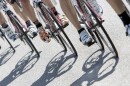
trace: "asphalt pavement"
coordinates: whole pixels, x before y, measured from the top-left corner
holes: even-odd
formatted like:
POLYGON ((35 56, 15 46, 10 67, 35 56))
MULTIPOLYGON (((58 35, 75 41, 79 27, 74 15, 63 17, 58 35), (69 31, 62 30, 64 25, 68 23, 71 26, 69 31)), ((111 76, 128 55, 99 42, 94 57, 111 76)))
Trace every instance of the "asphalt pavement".
MULTIPOLYGON (((126 37, 125 33, 125 29, 121 21, 118 17, 114 11, 106 1, 107 0, 98 0, 103 9, 103 14, 102 16, 105 21, 103 25, 110 36, 113 42, 114 43, 119 55, 119 59, 113 57, 113 55, 105 46, 105 51, 100 50, 100 48, 95 44, 89 47, 82 45, 79 40, 79 36, 76 30, 70 22, 70 24, 66 29, 65 27, 65 31, 69 37, 76 49, 78 53, 77 57, 73 55, 70 51, 65 52, 62 48, 53 38, 49 44, 42 42, 38 36, 32 40, 32 41, 39 52, 40 53, 40 57, 39 58, 34 54, 31 51, 29 47, 19 40, 14 41, 16 42, 11 42, 12 44, 15 48, 16 52, 14 54, 13 52, 9 47, 8 43, 0 38, 0 44, 2 47, 0 51, 0 86, 130 86, 130 74, 129 76, 130 70, 130 63, 129 65, 130 59, 130 37, 126 37)), ((60 6, 58 1, 58 6, 57 4, 58 11, 62 13, 60 6)))

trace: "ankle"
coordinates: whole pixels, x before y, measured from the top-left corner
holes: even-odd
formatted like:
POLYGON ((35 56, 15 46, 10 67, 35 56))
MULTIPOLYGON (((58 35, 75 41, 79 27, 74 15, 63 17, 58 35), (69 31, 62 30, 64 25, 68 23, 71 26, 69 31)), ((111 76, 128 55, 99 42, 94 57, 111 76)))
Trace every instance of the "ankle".
POLYGON ((43 26, 42 25, 37 19, 35 22, 33 22, 35 25, 37 29, 38 27, 38 29, 43 26))
POLYGON ((2 26, 2 28, 7 28, 8 26, 8 24, 7 23, 3 23, 2 26))
POLYGON ((28 27, 32 25, 30 20, 28 20, 25 22, 27 27, 28 27))
POLYGON ((78 30, 78 32, 79 34, 86 29, 82 28, 78 30))
POLYGON ((126 25, 130 24, 130 18, 126 11, 122 12, 124 13, 118 15, 122 21, 124 25, 126 25))

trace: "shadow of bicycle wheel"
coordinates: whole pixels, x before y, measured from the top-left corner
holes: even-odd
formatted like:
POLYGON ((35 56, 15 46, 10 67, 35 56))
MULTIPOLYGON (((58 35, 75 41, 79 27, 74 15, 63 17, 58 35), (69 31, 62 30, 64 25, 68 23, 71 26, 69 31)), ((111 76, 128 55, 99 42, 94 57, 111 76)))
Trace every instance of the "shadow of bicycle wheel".
POLYGON ((45 86, 56 78, 60 76, 70 70, 77 59, 77 55, 76 57, 75 54, 71 54, 66 56, 67 51, 66 53, 66 51, 62 51, 60 52, 51 59, 51 60, 46 67, 46 69, 44 73, 37 81, 32 84, 32 86, 45 86))
MULTIPOLYGON (((39 56, 33 52, 31 51, 29 52, 19 60, 19 61, 16 65, 14 69, 10 72, 10 74, 1 81, 0 82, 0 86, 6 86, 16 79, 17 78, 28 71, 33 68, 33 67, 37 62, 39 60, 39 56)), ((40 51, 39 53, 41 53, 40 51)))
MULTIPOLYGON (((0 56, 0 66, 1 66, 7 62, 14 54, 16 52, 10 47, 8 48, 1 53, 0 56)), ((13 48, 16 48, 20 45, 18 45, 13 48)))
POLYGON ((85 62, 82 68, 82 70, 86 73, 84 74, 78 79, 69 86, 83 86, 81 85, 86 86, 91 86, 92 84, 105 78, 114 72, 119 60, 120 59, 112 56, 111 58, 110 53, 105 54, 104 51, 98 50, 92 54, 85 62))

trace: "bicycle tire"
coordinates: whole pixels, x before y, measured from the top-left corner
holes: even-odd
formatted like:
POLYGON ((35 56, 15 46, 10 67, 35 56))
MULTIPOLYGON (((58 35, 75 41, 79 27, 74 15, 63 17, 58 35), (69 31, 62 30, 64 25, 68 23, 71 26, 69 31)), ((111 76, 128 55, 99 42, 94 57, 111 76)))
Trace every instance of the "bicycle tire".
MULTIPOLYGON (((82 15, 80 15, 78 7, 75 5, 74 6, 74 7, 78 16, 83 24, 85 24, 86 27, 89 33, 94 40, 95 43, 103 50, 104 50, 104 46, 101 40, 101 38, 100 38, 95 30, 89 28, 89 27, 86 23, 84 19, 83 20, 82 15)), ((84 9, 81 11, 85 11, 86 10, 86 9, 82 7, 81 9, 84 9)), ((83 12, 85 13, 87 12, 83 12)), ((82 6, 82 5, 81 4, 81 6, 82 6)))
POLYGON ((3 35, 4 37, 10 46, 13 50, 15 53, 15 50, 13 46, 8 39, 4 34, 2 30, 0 28, 0 32, 2 33, 2 37, 3 35))
MULTIPOLYGON (((55 24, 58 26, 58 29, 55 28, 55 31, 50 30, 52 31, 52 34, 54 34, 55 35, 55 32, 57 32, 58 33, 58 37, 61 43, 61 42, 65 49, 67 49, 66 46, 70 49, 71 52, 73 52, 77 56, 77 52, 71 41, 70 41, 70 39, 68 38, 67 34, 63 31, 63 29, 60 24, 58 23, 57 19, 54 17, 54 15, 52 14, 53 13, 48 10, 48 9, 46 9, 46 7, 44 7, 43 3, 40 3, 40 6, 39 6, 42 12, 44 11, 45 13, 48 13, 46 15, 48 14, 50 19, 51 19, 51 23, 55 26, 55 24), (62 37, 61 33, 64 35, 64 37, 62 37), (70 45, 70 46, 67 45, 70 45), (56 23, 54 24, 54 23, 56 23), (65 40, 65 39, 67 39, 65 40), (67 40, 67 42, 66 41, 67 40), (67 42, 69 42, 67 43, 67 42), (59 31, 60 30, 60 31, 59 31), (59 32, 58 31, 59 31, 59 32), (69 43, 69 44, 68 44, 69 43), (70 47, 71 46, 71 47, 70 47)), ((57 35, 56 36, 57 36, 57 35)))
POLYGON ((45 7, 41 5, 40 8, 41 9, 41 13, 39 14, 43 21, 47 23, 48 23, 48 27, 46 28, 49 28, 51 32, 51 34, 54 40, 55 40, 62 46, 65 51, 67 51, 67 49, 64 43, 61 38, 60 34, 57 34, 56 36, 55 32, 54 34, 50 28, 56 28, 51 17, 48 15, 48 11, 47 13, 45 9, 47 9, 45 7), (53 27, 51 27, 52 24, 53 27))
POLYGON ((33 51, 35 51, 38 56, 39 57, 40 57, 39 53, 31 41, 27 35, 23 30, 23 28, 21 24, 20 22, 19 24, 19 21, 17 17, 15 15, 15 17, 12 15, 8 15, 11 16, 9 17, 13 19, 12 20, 14 23, 16 27, 17 25, 17 28, 21 31, 22 35, 23 38, 31 49, 33 51))
MULTIPOLYGON (((61 38, 60 38, 59 34, 55 35, 55 34, 51 32, 51 34, 54 40, 56 40, 56 42, 57 42, 62 46, 65 51, 67 51, 67 49, 61 38)), ((46 20, 48 19, 45 19, 46 14, 45 16, 44 11, 41 10, 41 12, 38 12, 38 14, 41 18, 43 22, 48 22, 46 20)), ((48 28, 50 28, 49 25, 48 28)))
POLYGON ((53 18, 56 24, 58 25, 60 32, 59 33, 62 33, 64 35, 64 37, 63 36, 61 36, 62 39, 68 48, 70 49, 70 51, 72 51, 73 53, 75 53, 76 56, 78 55, 77 52, 74 46, 70 40, 69 38, 61 26, 58 22, 57 20, 52 13, 49 14, 52 16, 53 19, 53 18), (68 43, 67 43, 68 40, 68 43), (64 37, 65 37, 65 38, 64 37), (66 40, 65 40, 66 39, 66 40), (69 43, 69 44, 68 44, 69 43), (69 45, 70 45, 70 46, 69 45))
POLYGON ((112 41, 111 39, 98 17, 96 16, 95 12, 93 12, 93 10, 89 7, 88 3, 84 1, 85 5, 87 6, 91 13, 92 13, 92 15, 95 18, 95 20, 98 25, 100 27, 103 32, 103 33, 101 34, 100 31, 97 29, 96 30, 98 34, 104 43, 108 48, 111 51, 111 53, 113 53, 113 55, 118 58, 118 53, 113 42, 112 41), (108 40, 108 41, 110 44, 107 43, 106 40, 108 40), (106 36, 106 39, 103 37, 106 36), (104 33, 104 36, 102 34, 104 33), (110 45, 110 46, 107 45, 110 45), (110 47, 111 46, 111 47, 110 47))

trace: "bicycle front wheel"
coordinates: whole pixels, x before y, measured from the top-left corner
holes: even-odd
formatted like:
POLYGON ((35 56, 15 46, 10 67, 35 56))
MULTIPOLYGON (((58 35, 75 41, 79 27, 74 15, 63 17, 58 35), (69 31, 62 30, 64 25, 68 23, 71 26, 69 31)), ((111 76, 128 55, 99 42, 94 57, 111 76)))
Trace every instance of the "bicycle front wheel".
POLYGON ((2 36, 4 36, 4 37, 10 46, 13 50, 15 53, 15 50, 13 46, 5 35, 1 29, 0 30, 1 34, 2 32, 2 36))
MULTIPOLYGON (((97 33, 94 29, 90 29, 87 22, 87 19, 85 19, 85 15, 86 17, 87 15, 86 11, 87 13, 87 8, 83 5, 76 6, 78 5, 74 5, 74 7, 75 9, 80 22, 82 23, 80 24, 84 24, 86 26, 87 30, 93 39, 94 43, 95 43, 103 50, 104 50, 104 46, 101 40, 101 39, 97 33), (78 7, 80 6, 81 6, 82 7, 78 7), (82 9, 82 13, 81 11, 82 9)), ((79 4, 81 4, 80 2, 79 4)))
POLYGON ((49 28, 54 39, 56 39, 59 44, 64 47, 65 50, 69 49, 71 52, 77 56, 77 52, 75 48, 67 35, 64 31, 63 29, 55 17, 52 13, 53 12, 51 12, 45 7, 43 3, 40 3, 40 7, 42 14, 44 18, 45 20, 46 18, 46 21, 48 24, 50 28, 49 28))
POLYGON ((101 29, 96 29, 99 27, 95 28, 95 29, 98 34, 104 43, 115 57, 118 57, 118 53, 113 42, 112 41, 107 32, 102 24, 102 22, 97 16, 93 10, 91 8, 87 2, 84 2, 85 4, 88 8, 91 13, 92 16, 97 24, 101 29))
POLYGON ((13 18, 11 19, 13 23, 13 25, 14 23, 17 29, 18 27, 18 29, 21 33, 22 39, 25 40, 28 45, 32 50, 33 51, 35 51, 38 56, 39 57, 40 57, 39 53, 31 41, 27 35, 23 30, 23 27, 16 16, 11 15, 10 18, 13 18))

